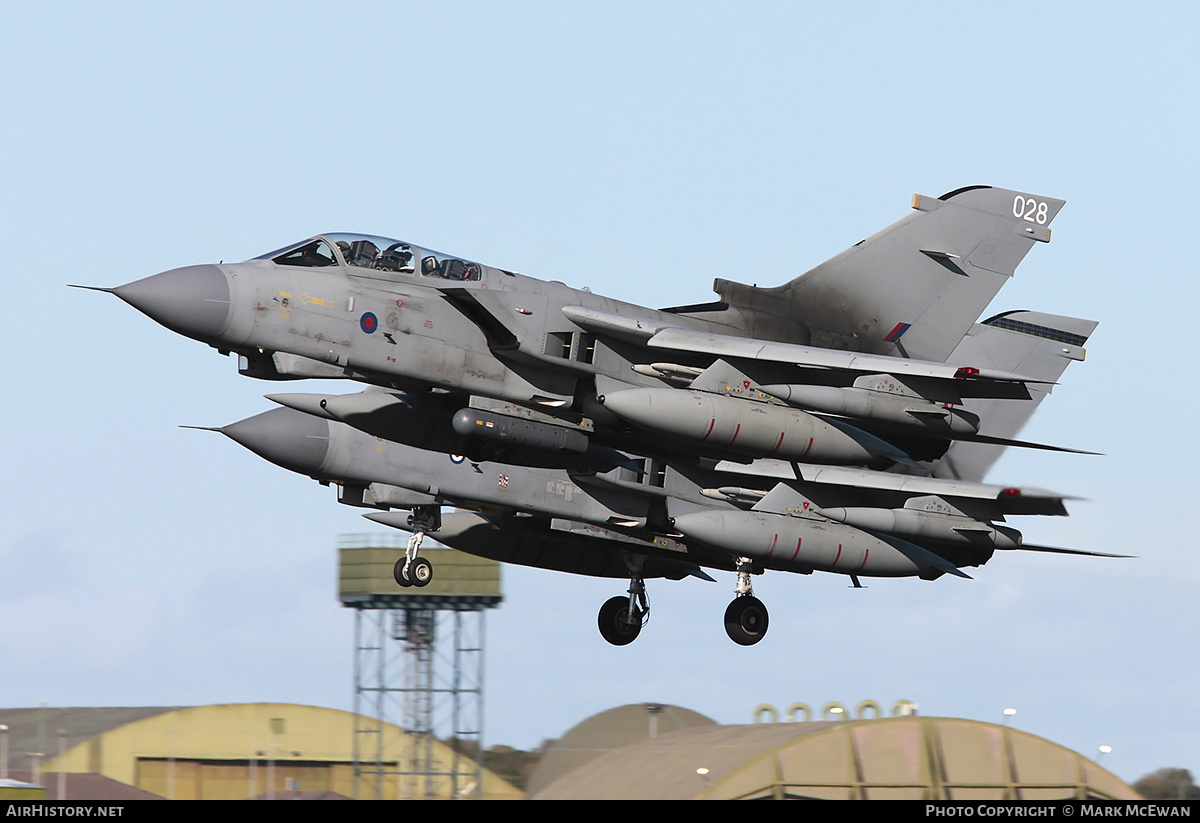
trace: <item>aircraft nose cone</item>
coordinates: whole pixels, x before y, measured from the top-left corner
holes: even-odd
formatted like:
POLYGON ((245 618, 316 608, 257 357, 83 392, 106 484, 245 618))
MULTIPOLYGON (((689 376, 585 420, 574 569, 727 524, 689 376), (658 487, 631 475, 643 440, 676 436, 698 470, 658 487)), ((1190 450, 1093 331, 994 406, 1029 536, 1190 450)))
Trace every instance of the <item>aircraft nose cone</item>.
POLYGON ((329 425, 327 420, 287 408, 278 408, 226 426, 218 430, 236 442, 269 461, 286 469, 311 476, 320 473, 329 449, 329 425))
POLYGON ((171 270, 120 286, 112 290, 121 299, 169 329, 202 342, 213 342, 225 327, 230 307, 230 288, 224 272, 217 266, 209 264, 184 267, 171 270))

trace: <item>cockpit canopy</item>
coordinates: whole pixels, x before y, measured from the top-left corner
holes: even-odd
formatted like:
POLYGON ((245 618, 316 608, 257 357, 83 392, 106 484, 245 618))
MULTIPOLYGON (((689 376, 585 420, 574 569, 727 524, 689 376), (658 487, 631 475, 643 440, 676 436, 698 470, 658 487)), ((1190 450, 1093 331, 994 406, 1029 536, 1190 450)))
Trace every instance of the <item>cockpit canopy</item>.
POLYGON ((475 263, 392 239, 376 236, 346 233, 336 233, 316 237, 258 256, 254 260, 270 260, 280 266, 314 267, 346 266, 356 270, 355 275, 386 278, 391 273, 426 276, 455 281, 474 281, 480 279, 481 267, 475 263))

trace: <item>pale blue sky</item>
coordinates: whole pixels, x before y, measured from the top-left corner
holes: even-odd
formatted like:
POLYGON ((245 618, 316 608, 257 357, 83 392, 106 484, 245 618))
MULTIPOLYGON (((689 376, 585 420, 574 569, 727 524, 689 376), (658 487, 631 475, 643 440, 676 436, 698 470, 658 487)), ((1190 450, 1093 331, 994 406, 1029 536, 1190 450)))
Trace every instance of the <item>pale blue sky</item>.
POLYGON ((779 284, 908 213, 910 197, 985 183, 1067 199, 1049 245, 1036 247, 991 309, 1028 308, 1100 320, 1085 363, 1074 365, 1023 436, 1107 453, 1103 458, 1031 452, 1006 454, 989 478, 1084 496, 1069 518, 1017 524, 1033 542, 1139 555, 1126 561, 1003 554, 974 579, 875 581, 855 592, 838 576, 765 575, 754 587, 771 608, 771 633, 757 648, 734 647, 719 625, 734 580, 650 583, 653 621, 632 647, 610 648, 595 631, 595 609, 622 584, 506 568, 507 603, 489 616, 487 742, 531 747, 605 707, 646 700, 678 703, 728 723, 748 722, 757 704, 916 700, 924 713, 998 721, 1014 705, 1016 726, 1089 754, 1113 745, 1103 764, 1128 781, 1163 765, 1200 770, 1196 507, 1197 401, 1188 336, 1196 301, 1198 13, 1193 5, 885 3, 847 5, 672 3, 9 3, 0 67, 0 217, 9 357, 0 588, 0 706, 138 705, 280 700, 350 708, 352 619, 333 599, 336 536, 374 529, 320 486, 269 465, 227 440, 176 426, 224 424, 265 410, 274 385, 238 377, 234 362, 165 330, 109 296, 65 289, 68 281, 112 286, 180 265, 250 257, 321 230, 377 232, 651 306, 708 300, 713 276, 779 284))

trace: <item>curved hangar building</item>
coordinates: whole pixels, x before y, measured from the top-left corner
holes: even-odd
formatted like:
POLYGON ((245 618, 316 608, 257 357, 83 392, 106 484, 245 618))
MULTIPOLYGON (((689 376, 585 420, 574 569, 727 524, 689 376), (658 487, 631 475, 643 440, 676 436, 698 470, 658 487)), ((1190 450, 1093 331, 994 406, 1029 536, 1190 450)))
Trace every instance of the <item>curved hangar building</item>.
MULTIPOLYGON (((10 752, 43 751, 56 754, 59 728, 67 739, 63 756, 47 756, 42 765, 43 780, 53 785, 60 769, 71 774, 94 773, 169 799, 243 799, 273 794, 278 798, 335 794, 353 798, 355 715, 341 710, 285 703, 249 703, 189 707, 0 709, 0 722, 10 726, 10 752)), ((412 770, 411 736, 398 726, 384 723, 381 742, 375 732, 360 742, 373 769, 376 746, 382 743, 386 776, 380 792, 384 799, 449 795, 449 778, 441 777, 427 788, 424 776, 394 774, 412 770)), ((485 769, 482 788, 483 799, 519 799, 523 793, 485 769)), ((456 762, 452 751, 437 740, 430 741, 432 759, 442 772, 456 762)), ((358 796, 376 798, 375 776, 366 773, 359 778, 358 796)), ((473 787, 473 763, 460 761, 461 784, 473 787)), ((72 798, 70 777, 66 798, 72 798)))
MULTIPOLYGON (((882 719, 737 725, 698 725, 665 733, 603 753, 533 793, 532 799, 847 799, 984 800, 1141 799, 1139 795, 1117 777, 1076 752, 1042 738, 1006 727, 972 720, 913 716, 882 719)), ((575 736, 572 746, 588 745, 575 736)))

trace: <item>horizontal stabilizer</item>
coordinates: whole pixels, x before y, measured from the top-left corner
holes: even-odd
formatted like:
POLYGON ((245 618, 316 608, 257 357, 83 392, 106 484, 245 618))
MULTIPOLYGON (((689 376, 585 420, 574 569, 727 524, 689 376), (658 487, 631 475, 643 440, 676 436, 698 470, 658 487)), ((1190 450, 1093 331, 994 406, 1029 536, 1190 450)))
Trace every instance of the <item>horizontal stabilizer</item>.
MULTIPOLYGON (((934 464, 934 475, 980 481, 1003 452, 996 445, 1018 445, 1000 441, 1015 438, 1050 391, 1052 383, 1058 381, 1069 365, 1085 358, 1084 345, 1099 323, 1095 321, 1030 311, 1012 311, 994 316, 974 326, 953 352, 950 359, 980 362, 997 369, 1016 371, 1038 378, 1045 382, 1026 384, 1033 402, 1007 403, 981 399, 964 401, 964 408, 983 419, 979 435, 996 439, 953 443, 945 457, 934 464)), ((1026 447, 1039 448, 1030 444, 1020 443, 1026 447)))

